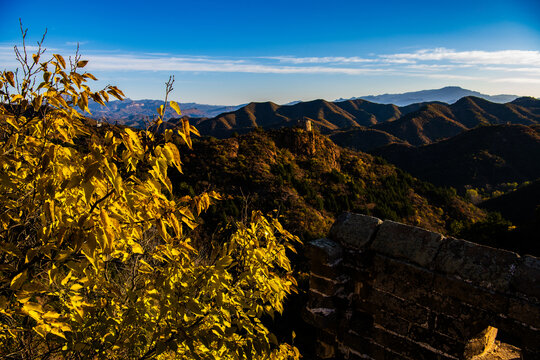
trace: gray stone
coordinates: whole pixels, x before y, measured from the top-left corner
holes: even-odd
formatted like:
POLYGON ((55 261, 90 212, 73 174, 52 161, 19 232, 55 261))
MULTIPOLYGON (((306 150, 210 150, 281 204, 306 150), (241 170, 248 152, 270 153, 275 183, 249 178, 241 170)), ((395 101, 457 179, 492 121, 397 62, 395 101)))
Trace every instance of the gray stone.
POLYGON ((438 254, 434 262, 434 269, 449 275, 454 275, 467 280, 472 281, 475 285, 492 290, 504 292, 509 289, 509 283, 513 273, 519 261, 519 256, 513 252, 489 247, 481 245, 464 240, 452 238, 445 238, 438 254))
POLYGON ((420 228, 386 220, 380 227, 374 241, 371 245, 371 249, 380 253, 388 255, 395 258, 404 259, 410 262, 424 267, 428 267, 435 257, 442 243, 443 236, 439 233, 433 232, 420 228))
POLYGON ((306 255, 312 263, 316 263, 328 265, 332 265, 338 261, 342 258, 342 247, 336 242, 326 238, 322 238, 309 242, 306 248, 306 255))
POLYGON ((330 238, 345 246, 360 249, 364 248, 371 240, 378 227, 382 222, 380 219, 370 216, 346 212, 339 216, 330 231, 330 238))
POLYGON ((535 297, 537 300, 537 304, 540 299, 540 259, 532 256, 524 256, 520 264, 516 267, 511 279, 511 289, 529 297, 535 297))

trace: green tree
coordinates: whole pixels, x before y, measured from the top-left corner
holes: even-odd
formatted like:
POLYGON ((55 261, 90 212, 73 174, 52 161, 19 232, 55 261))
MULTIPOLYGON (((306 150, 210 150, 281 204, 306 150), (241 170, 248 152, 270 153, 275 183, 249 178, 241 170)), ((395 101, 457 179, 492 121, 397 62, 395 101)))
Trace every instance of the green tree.
MULTIPOLYGON (((0 77, 0 284, 0 357, 10 359, 52 359, 65 358, 88 359, 138 359, 161 358, 174 359, 299 358, 296 347, 278 341, 259 319, 264 315, 282 311, 285 296, 293 291, 296 284, 286 252, 298 240, 284 229, 278 221, 254 212, 249 223, 230 224, 236 228, 230 238, 222 240, 204 257, 192 246, 189 235, 198 224, 198 216, 221 196, 213 192, 192 196, 174 197, 168 174, 169 166, 182 171, 181 157, 175 141, 182 141, 191 147, 191 135, 198 132, 185 118, 177 131, 169 129, 159 138, 153 132, 105 126, 93 128, 77 109, 88 111, 89 99, 104 104, 111 96, 121 99, 125 96, 117 87, 110 86, 98 91, 91 91, 87 81, 97 79, 83 70, 87 63, 77 54, 67 62, 59 53, 44 61, 43 39, 38 44, 38 51, 30 57, 24 42, 27 34, 23 30, 23 47, 14 51, 21 67, 15 72, 3 71, 0 77)), ((165 98, 165 105, 157 109, 158 115, 152 126, 158 126, 163 120, 165 106, 169 105, 180 114, 178 104, 165 98)), ((172 89, 171 81, 167 87, 167 96, 172 89)))

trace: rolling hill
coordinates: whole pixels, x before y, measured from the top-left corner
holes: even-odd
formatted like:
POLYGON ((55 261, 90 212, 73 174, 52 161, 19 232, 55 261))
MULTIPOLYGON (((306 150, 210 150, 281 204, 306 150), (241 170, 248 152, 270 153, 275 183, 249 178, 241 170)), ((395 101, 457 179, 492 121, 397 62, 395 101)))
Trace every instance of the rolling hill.
POLYGON ((373 151, 372 153, 381 156, 390 162, 420 178, 440 186, 452 186, 462 190, 468 185, 476 188, 493 187, 506 182, 522 182, 535 180, 540 177, 540 143, 540 125, 529 126, 523 125, 493 125, 491 126, 481 126, 445 140, 423 146, 415 147, 397 143, 373 151))

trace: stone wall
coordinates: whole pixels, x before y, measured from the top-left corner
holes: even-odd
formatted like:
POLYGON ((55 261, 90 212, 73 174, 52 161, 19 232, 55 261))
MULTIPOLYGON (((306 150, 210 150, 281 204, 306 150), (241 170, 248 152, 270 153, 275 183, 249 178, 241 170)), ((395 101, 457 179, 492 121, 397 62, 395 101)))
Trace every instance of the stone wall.
POLYGON ((362 215, 347 213, 341 216, 333 226, 328 237, 311 242, 306 249, 311 268, 309 298, 303 317, 317 329, 317 357, 324 359, 469 359, 486 351, 493 342, 498 329, 511 338, 511 344, 522 348, 522 359, 540 359, 540 259, 530 256, 521 257, 515 253, 449 237, 415 227, 362 215))

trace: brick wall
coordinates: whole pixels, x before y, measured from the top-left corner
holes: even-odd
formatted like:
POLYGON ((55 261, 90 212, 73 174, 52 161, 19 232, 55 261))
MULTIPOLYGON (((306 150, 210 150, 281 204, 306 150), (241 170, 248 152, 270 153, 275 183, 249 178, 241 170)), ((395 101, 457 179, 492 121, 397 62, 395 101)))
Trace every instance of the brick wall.
POLYGON ((511 335, 513 345, 521 347, 523 359, 540 359, 540 259, 530 256, 521 257, 515 253, 441 235, 424 229, 362 215, 347 213, 341 216, 333 226, 328 237, 308 243, 307 250, 311 268, 309 298, 303 317, 317 329, 317 354, 320 359, 468 359, 481 353, 493 343, 497 329, 511 335))

